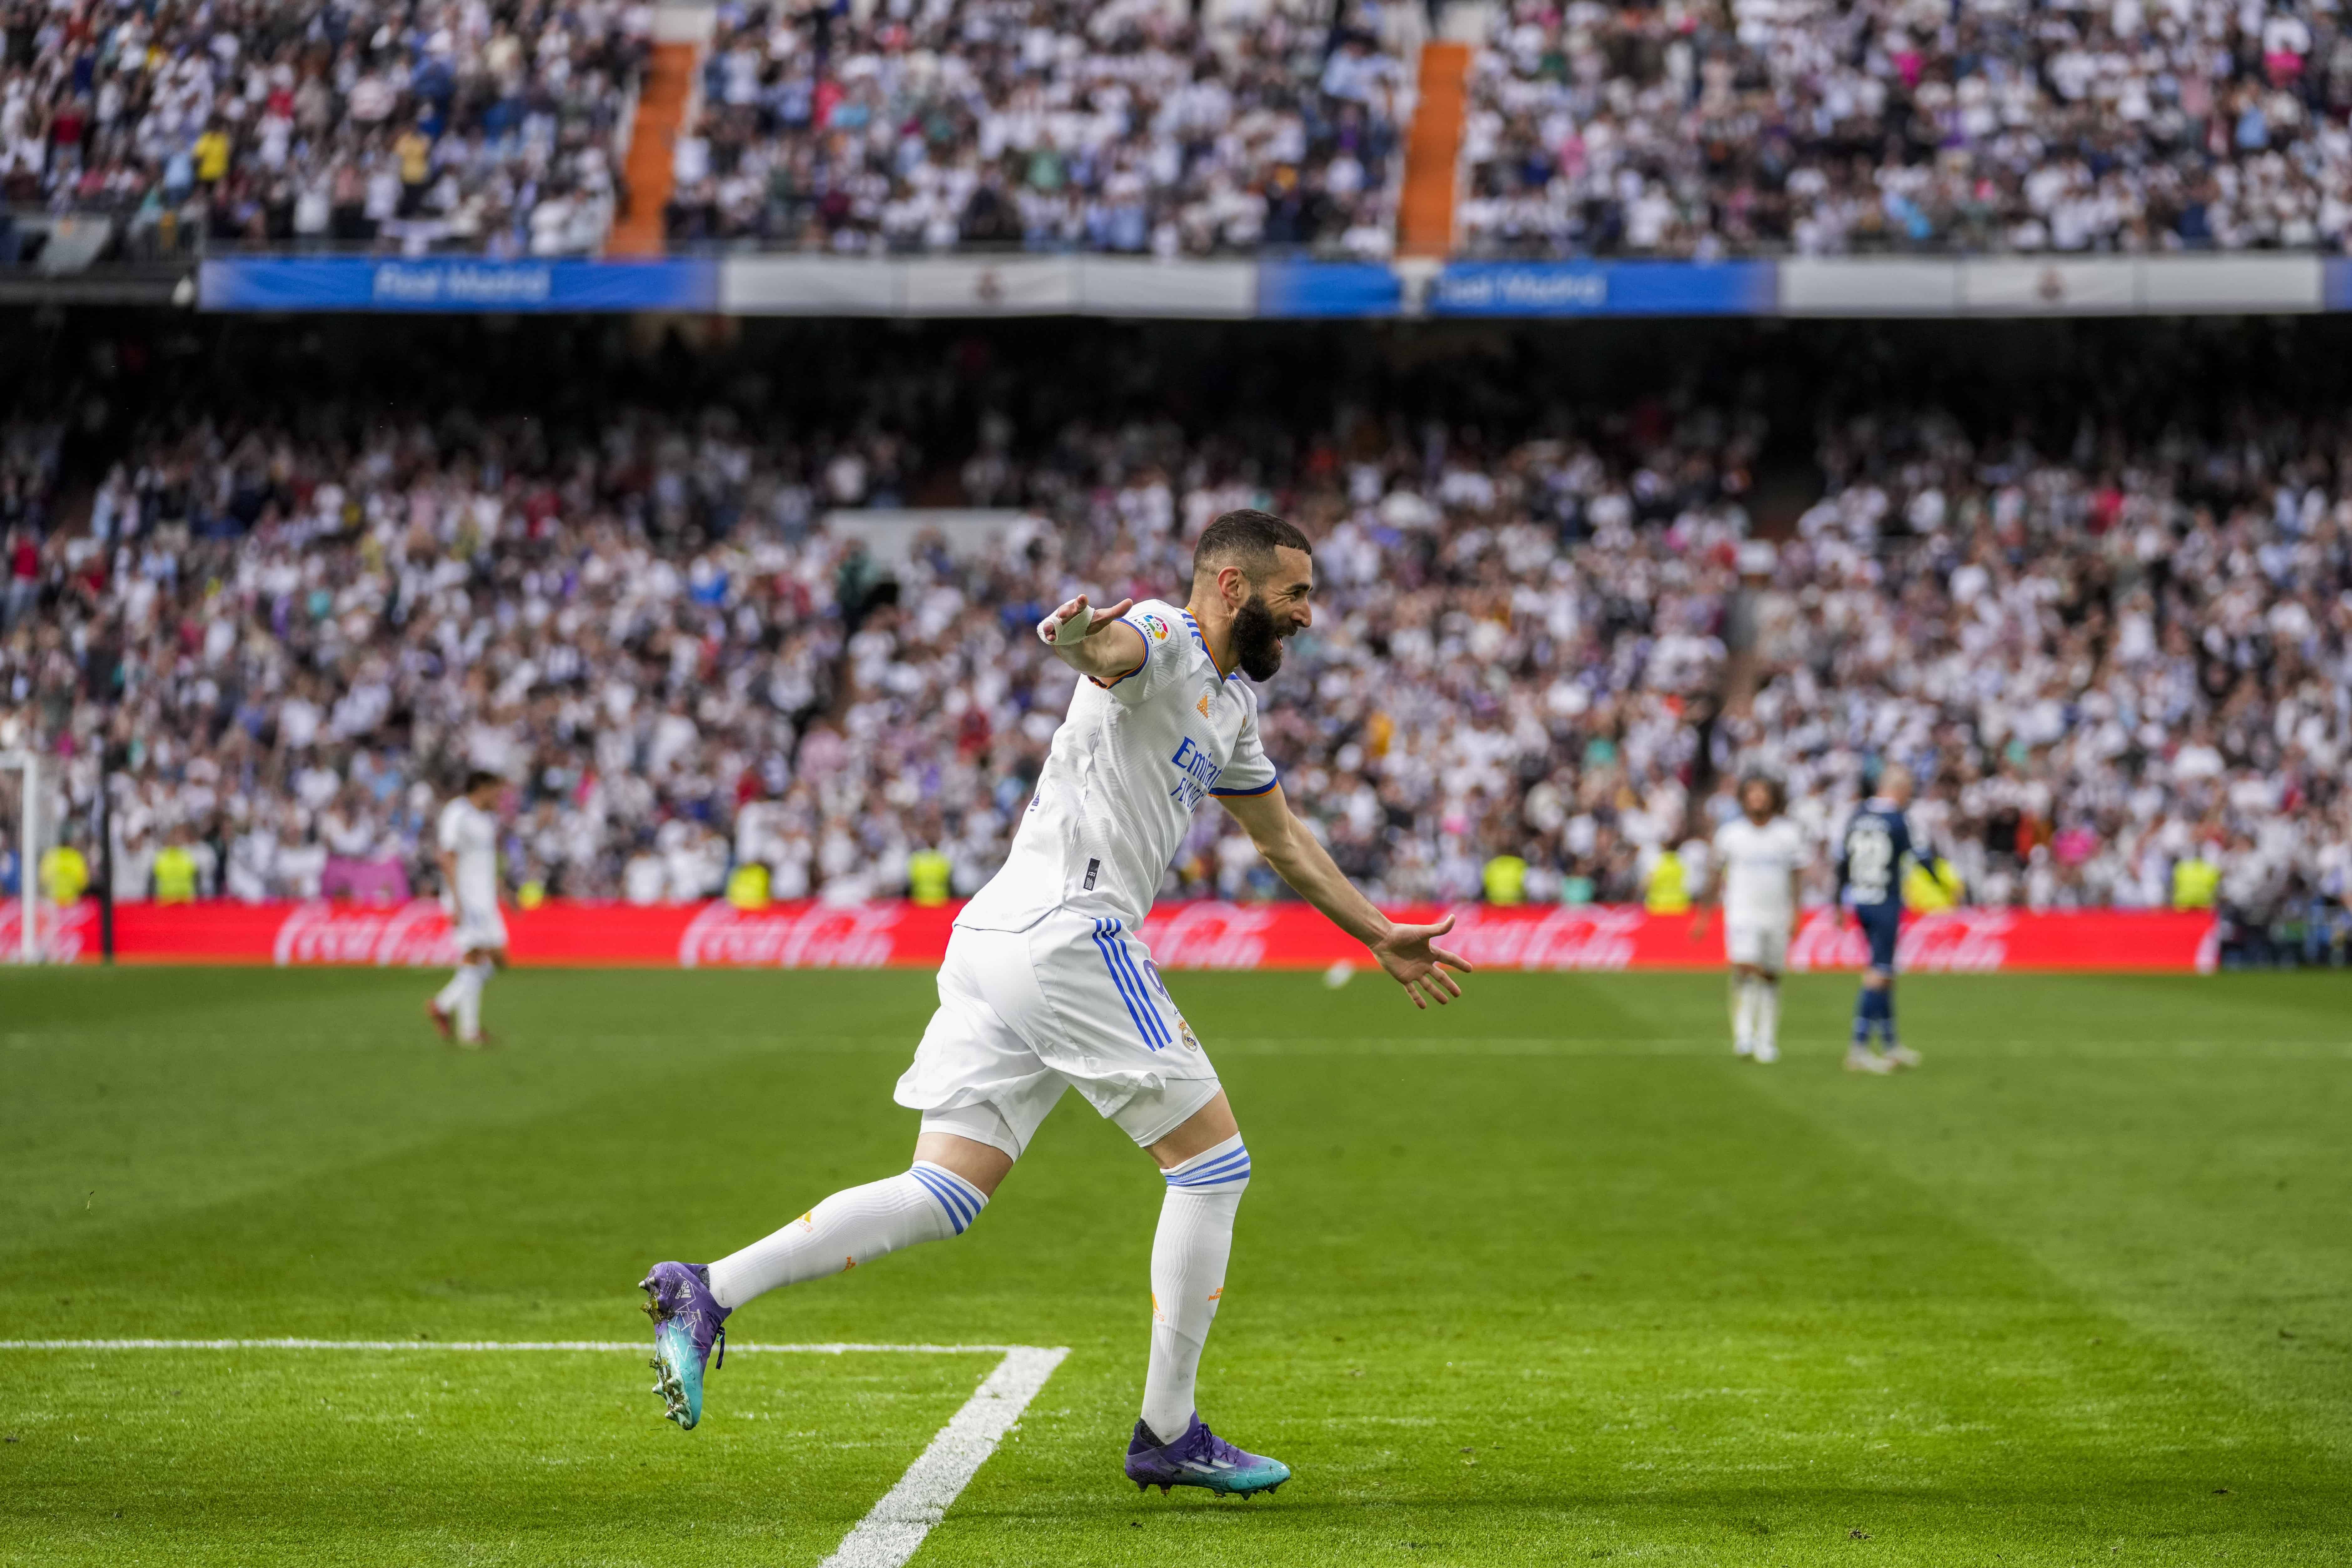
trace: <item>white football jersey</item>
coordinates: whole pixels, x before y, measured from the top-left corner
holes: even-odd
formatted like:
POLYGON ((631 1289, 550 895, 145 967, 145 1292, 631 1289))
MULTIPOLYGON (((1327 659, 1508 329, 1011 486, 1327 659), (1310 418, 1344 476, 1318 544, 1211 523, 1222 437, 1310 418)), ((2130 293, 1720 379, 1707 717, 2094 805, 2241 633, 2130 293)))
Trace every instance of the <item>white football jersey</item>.
POLYGON ((1054 910, 1068 909, 1139 928, 1203 798, 1265 793, 1277 778, 1259 742, 1256 692, 1237 674, 1221 677, 1191 616, 1163 601, 1144 601, 1122 618, 1144 638, 1143 660, 1132 670, 1108 682, 1082 676, 1003 867, 962 910, 957 923, 980 930, 1024 931, 1054 910))
POLYGON ((1719 867, 1719 896, 1728 920, 1781 926, 1790 921, 1795 912, 1790 900, 1790 876, 1810 858, 1802 831, 1786 817, 1776 817, 1759 827, 1741 815, 1717 827, 1713 842, 1719 867))
POLYGON ((439 848, 457 857, 457 881, 455 892, 460 916, 478 916, 497 910, 497 827, 494 818, 462 795, 451 799, 443 807, 436 825, 439 848))

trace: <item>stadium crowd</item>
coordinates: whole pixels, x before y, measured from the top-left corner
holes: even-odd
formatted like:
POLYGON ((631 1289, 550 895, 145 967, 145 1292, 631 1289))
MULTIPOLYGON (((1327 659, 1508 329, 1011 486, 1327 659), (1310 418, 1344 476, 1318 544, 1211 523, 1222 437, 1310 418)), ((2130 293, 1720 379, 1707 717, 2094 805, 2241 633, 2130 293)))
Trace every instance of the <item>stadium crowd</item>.
POLYGON ((600 247, 619 200, 617 136, 625 134, 651 27, 647 0, 507 0, 444 5, 404 0, 299 0, 295 3, 136 5, 97 0, 9 0, 0 5, 0 192, 7 202, 120 213, 130 250, 171 249, 199 230, 212 241, 289 247, 372 245, 419 253, 436 248, 553 255, 600 247))
POLYGON ((2305 0, 2099 0, 2074 5, 1756 0, 1623 5, 1517 0, 1497 6, 1473 72, 1460 229, 1472 254, 1534 256, 1617 252, 1698 257, 1744 249, 2049 251, 2343 247, 2352 217, 2352 33, 2339 6, 2305 0))
MULTIPOLYGON (((1670 857, 1688 885, 1742 769, 1786 780, 1797 820, 1822 845, 1880 764, 1904 762, 1927 783, 1914 818, 1979 901, 2051 907, 2221 901, 2264 930, 2335 931, 2352 860, 2352 799, 2337 784, 2352 737, 2352 426, 2284 416, 2136 445, 2091 426, 2064 451, 1972 432, 1932 406, 1826 424, 1818 448, 1827 490, 1778 546, 1754 536, 1748 511, 1764 413, 1648 402, 1618 426, 1586 423, 1507 444, 1361 419, 1308 441, 1281 472, 1168 423, 1075 427, 1027 452, 995 421, 954 474, 966 499, 1016 510, 1021 520, 977 546, 933 536, 889 572, 824 515, 895 500, 925 455, 877 428, 786 438, 717 408, 685 420, 625 410, 578 442, 525 420, 343 421, 347 439, 194 423, 143 438, 79 506, 60 506, 41 426, 8 429, 0 715, 57 757, 79 835, 107 747, 115 762, 116 893, 147 897, 168 848, 178 889, 244 898, 396 897, 430 885, 432 811, 471 767, 513 779, 505 848, 511 882, 572 896, 654 900, 708 897, 755 863, 772 898, 858 899, 906 890, 918 852, 968 893, 998 865, 1073 681, 1034 642, 1034 619, 1070 590, 1182 597, 1190 540, 1219 510, 1276 506, 1318 537, 1318 607, 1266 702, 1266 748, 1344 868, 1389 899, 1642 900, 1670 857), (1488 879, 1496 863, 1525 862, 1524 882, 1488 879)), ((1277 889, 1221 812, 1202 813, 1168 889, 1255 899, 1277 889)), ((1808 875, 1811 897, 1828 896, 1826 853, 1808 875)))
POLYGON ((1381 47, 1367 18, 1335 26, 1329 8, 1268 5, 1204 23, 1160 0, 929 0, 876 7, 863 21, 821 7, 722 5, 719 34, 706 57, 702 120, 677 140, 668 226, 674 241, 734 242, 855 253, 935 250, 978 245, 1179 255, 1305 246, 1384 257, 1390 248, 1409 89, 1402 63, 1381 47))

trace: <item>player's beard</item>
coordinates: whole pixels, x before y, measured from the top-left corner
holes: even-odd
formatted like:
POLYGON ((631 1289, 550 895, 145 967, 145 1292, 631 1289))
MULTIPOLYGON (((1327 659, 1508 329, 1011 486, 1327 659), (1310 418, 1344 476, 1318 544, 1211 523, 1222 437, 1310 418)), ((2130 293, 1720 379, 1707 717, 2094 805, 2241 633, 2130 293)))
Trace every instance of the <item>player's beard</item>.
POLYGON ((1263 597, 1254 594, 1235 613, 1232 627, 1234 651, 1240 669, 1254 681, 1264 682, 1270 679, 1280 670, 1284 657, 1282 636, 1263 597))

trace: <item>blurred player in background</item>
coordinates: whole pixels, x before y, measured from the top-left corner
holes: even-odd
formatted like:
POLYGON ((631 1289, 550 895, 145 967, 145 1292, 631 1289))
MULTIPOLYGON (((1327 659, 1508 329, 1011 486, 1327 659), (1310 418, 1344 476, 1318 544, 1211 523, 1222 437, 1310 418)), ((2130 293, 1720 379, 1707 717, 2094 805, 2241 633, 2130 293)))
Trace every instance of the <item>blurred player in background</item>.
POLYGON ((1712 894, 1698 906, 1692 931, 1694 941, 1705 937, 1712 902, 1723 905, 1726 954, 1731 967, 1731 1013, 1735 1055, 1768 1064, 1778 1060, 1779 984, 1799 906, 1798 878, 1808 855, 1803 831, 1785 816, 1782 788, 1770 778, 1751 774, 1741 779, 1736 794, 1742 814, 1723 824, 1712 838, 1716 872, 1712 894))
POLYGON ((437 822, 438 858, 445 906, 449 908, 461 962, 451 980, 427 1004, 427 1015, 443 1037, 470 1047, 489 1043, 479 1024, 482 990, 495 969, 505 964, 508 936, 499 902, 496 807, 505 782, 499 774, 478 771, 468 773, 463 793, 446 803, 437 822))
POLYGON ((1841 909, 1850 907, 1868 943, 1869 956, 1856 1004, 1851 1045, 1844 1062, 1849 1070, 1883 1074, 1921 1064, 1918 1053, 1898 1043, 1892 989, 1903 909, 1902 882, 1906 859, 1943 879, 1938 865, 1916 847, 1905 813, 1913 795, 1910 773, 1899 765, 1887 767, 1880 779, 1878 792, 1856 809, 1841 839, 1837 865, 1838 899, 1841 909))
POLYGON ((1420 1007, 1460 994, 1443 966, 1469 967, 1432 942, 1452 924, 1396 925, 1348 881, 1311 831, 1292 815, 1260 742, 1256 691, 1281 667, 1284 641, 1311 624, 1312 552, 1295 526, 1258 510, 1220 515, 1201 535, 1189 604, 1122 601, 1098 612, 1072 598, 1038 625, 1039 637, 1081 678, 1004 866, 959 914, 938 980, 940 1005, 895 1095, 922 1116, 909 1171, 830 1196, 784 1228, 709 1265, 661 1262, 642 1280, 656 1323, 656 1390, 681 1427, 698 1423, 705 1368, 730 1312, 767 1290, 827 1277, 908 1246, 961 1235, 981 1214, 1055 1103, 1072 1087, 1157 1162, 1166 1190, 1150 1263, 1152 1328, 1140 1415, 1122 1465, 1138 1486, 1187 1486, 1246 1496, 1282 1484, 1289 1468, 1216 1437, 1193 1407, 1197 1367, 1219 1303, 1250 1156, 1214 1069, 1136 935, 1202 802, 1215 796, 1291 888, 1371 951, 1420 1007))

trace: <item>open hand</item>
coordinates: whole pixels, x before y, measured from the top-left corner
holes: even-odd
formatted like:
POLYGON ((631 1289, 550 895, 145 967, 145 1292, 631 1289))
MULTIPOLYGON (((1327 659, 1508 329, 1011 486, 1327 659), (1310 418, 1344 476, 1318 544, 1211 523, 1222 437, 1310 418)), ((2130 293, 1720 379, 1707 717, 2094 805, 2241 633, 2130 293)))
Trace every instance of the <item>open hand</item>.
POLYGON ((1474 966, 1458 955, 1435 946, 1434 940, 1452 930, 1455 921, 1450 914, 1437 923, 1425 925, 1394 924, 1381 941, 1368 945, 1383 968, 1404 987, 1417 1007, 1425 1010, 1431 1001, 1442 1005, 1463 993, 1448 969, 1467 973, 1474 966))
POLYGON ((1059 607, 1038 624, 1037 630, 1042 641, 1052 647, 1065 647, 1082 641, 1106 626, 1117 621, 1132 607, 1134 601, 1131 597, 1120 600, 1116 605, 1088 614, 1088 596, 1081 594, 1059 607))

